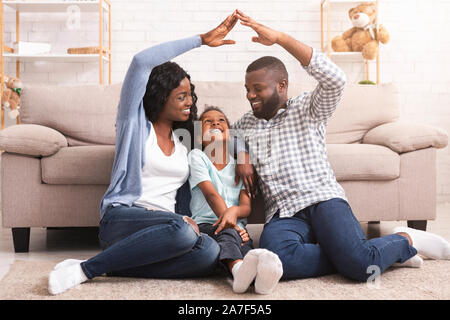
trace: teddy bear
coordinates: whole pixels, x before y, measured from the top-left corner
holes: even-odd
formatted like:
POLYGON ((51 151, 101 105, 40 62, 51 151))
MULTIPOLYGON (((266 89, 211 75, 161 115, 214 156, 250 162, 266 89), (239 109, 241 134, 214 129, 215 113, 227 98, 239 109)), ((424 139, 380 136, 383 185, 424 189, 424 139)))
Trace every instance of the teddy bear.
POLYGON ((5 76, 4 81, 6 88, 4 88, 2 99, 3 107, 10 109, 8 115, 11 119, 15 119, 19 115, 20 103, 20 95, 23 88, 23 84, 20 79, 12 77, 5 76))
POLYGON ((335 52, 362 52, 363 59, 370 60, 375 59, 378 53, 379 47, 378 41, 386 45, 390 38, 388 31, 384 27, 380 25, 377 33, 376 26, 377 13, 375 3, 371 2, 372 3, 363 3, 349 10, 349 17, 354 27, 344 32, 343 34, 332 39, 332 47, 335 52))

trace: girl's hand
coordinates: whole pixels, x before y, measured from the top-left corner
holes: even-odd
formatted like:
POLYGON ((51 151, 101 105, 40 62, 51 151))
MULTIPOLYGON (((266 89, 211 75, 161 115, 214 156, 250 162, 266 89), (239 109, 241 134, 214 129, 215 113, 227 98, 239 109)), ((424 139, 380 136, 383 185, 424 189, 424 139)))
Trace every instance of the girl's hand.
POLYGON ((244 246, 246 242, 250 240, 248 232, 244 229, 240 229, 239 233, 241 237, 242 241, 241 247, 242 246, 244 246))
POLYGON ((201 34, 202 43, 211 47, 215 47, 223 45, 235 44, 235 41, 231 40, 223 40, 227 35, 231 31, 235 25, 237 23, 238 19, 236 15, 236 11, 230 15, 218 26, 214 29, 205 34, 201 34))
POLYGON ((239 215, 239 208, 236 206, 232 206, 225 210, 225 211, 218 219, 213 225, 214 226, 218 226, 218 227, 215 232, 215 234, 217 234, 224 229, 229 228, 233 228, 238 231, 242 230, 237 225, 237 219, 239 215))
POLYGON ((216 229, 215 234, 217 234, 224 229, 228 228, 232 228, 236 230, 239 234, 242 240, 242 246, 250 239, 248 233, 245 229, 241 229, 237 224, 237 218, 239 215, 239 209, 237 206, 233 206, 229 208, 222 214, 222 216, 212 225, 215 226, 219 225, 220 226, 216 229))

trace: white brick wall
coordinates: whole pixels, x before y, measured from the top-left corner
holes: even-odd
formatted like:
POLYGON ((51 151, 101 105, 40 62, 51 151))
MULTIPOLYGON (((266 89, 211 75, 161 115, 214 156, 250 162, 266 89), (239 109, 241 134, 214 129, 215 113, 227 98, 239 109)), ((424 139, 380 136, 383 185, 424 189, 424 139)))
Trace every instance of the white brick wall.
MULTIPOLYGON (((112 36, 113 42, 112 77, 113 83, 122 81, 131 59, 136 52, 154 44, 205 32, 214 27, 237 7, 263 24, 287 33, 312 46, 320 49, 320 0, 299 1, 273 0, 243 1, 207 0, 188 1, 172 0, 112 0, 112 36)), ((450 1, 438 0, 423 1, 417 0, 381 0, 381 22, 391 33, 391 42, 381 48, 381 81, 397 83, 400 91, 401 117, 405 119, 438 126, 450 132, 450 61, 448 54, 450 45, 450 17, 450 1)), ((245 67, 254 59, 264 55, 276 55, 285 62, 293 82, 311 81, 295 60, 278 46, 266 47, 249 42, 254 32, 238 24, 228 37, 239 42, 234 46, 215 48, 203 47, 189 52, 175 59, 190 73, 194 80, 243 81, 245 67)), ((25 41, 50 41, 53 45, 55 52, 63 52, 69 47, 96 45, 98 38, 97 13, 81 13, 81 30, 71 31, 66 28, 67 14, 21 14, 21 39, 25 41)), ((70 84, 75 83, 98 83, 98 68, 96 63, 26 63, 20 68, 25 84, 35 82, 70 84)), ((450 201, 450 151, 448 147, 438 151, 438 201, 450 201)), ((336 5, 330 22, 333 36, 351 27, 347 15, 348 5, 336 5)), ((336 61, 346 73, 350 82, 357 82, 365 78, 365 67, 360 63, 340 59, 336 61)), ((15 13, 7 9, 5 13, 5 41, 14 41, 15 13)), ((15 64, 9 63, 6 69, 10 74, 15 74, 15 64)), ((371 63, 372 80, 375 80, 375 63, 371 63)))

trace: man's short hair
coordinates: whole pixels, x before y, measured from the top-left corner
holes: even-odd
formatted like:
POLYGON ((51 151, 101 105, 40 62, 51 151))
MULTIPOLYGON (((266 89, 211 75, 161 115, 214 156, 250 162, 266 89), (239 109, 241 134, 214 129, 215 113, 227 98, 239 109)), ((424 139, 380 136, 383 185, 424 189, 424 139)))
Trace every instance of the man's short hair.
POLYGON ((246 71, 247 73, 265 68, 268 70, 273 71, 277 76, 277 80, 281 80, 284 79, 288 80, 288 73, 286 68, 283 62, 277 58, 272 56, 264 56, 254 61, 248 66, 246 71))

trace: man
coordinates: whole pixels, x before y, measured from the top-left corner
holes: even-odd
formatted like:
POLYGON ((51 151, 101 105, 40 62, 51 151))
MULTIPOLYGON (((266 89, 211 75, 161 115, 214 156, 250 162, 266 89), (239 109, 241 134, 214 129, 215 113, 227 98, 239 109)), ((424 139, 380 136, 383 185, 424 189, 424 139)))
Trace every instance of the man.
POLYGON ((282 62, 275 57, 262 57, 248 66, 245 78, 246 95, 253 109, 232 126, 245 140, 249 148, 249 154, 240 153, 238 160, 246 158, 247 164, 238 165, 237 173, 243 179, 248 191, 253 190, 252 168, 248 160, 248 155, 258 175, 259 186, 265 201, 266 222, 260 240, 260 247, 266 248, 278 254, 283 264, 283 279, 315 277, 337 272, 351 279, 365 281, 372 275, 374 265, 378 267, 380 273, 392 265, 419 267, 424 263, 417 253, 436 259, 450 259, 450 245, 445 239, 433 234, 408 228, 397 228, 394 234, 375 239, 367 240, 347 201, 343 188, 337 182, 326 155, 326 124, 340 101, 346 82, 346 75, 323 54, 284 33, 276 31, 258 23, 238 10, 237 15, 242 24, 253 29, 258 34, 252 40, 267 46, 278 44, 298 60, 309 75, 318 81, 317 87, 311 92, 304 93, 294 98, 287 99, 288 75, 282 62))

